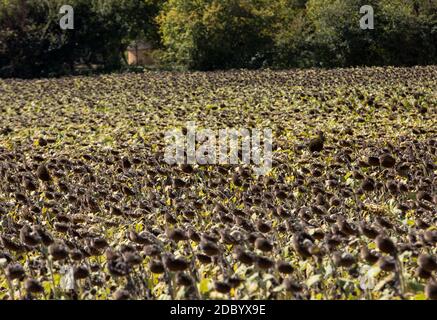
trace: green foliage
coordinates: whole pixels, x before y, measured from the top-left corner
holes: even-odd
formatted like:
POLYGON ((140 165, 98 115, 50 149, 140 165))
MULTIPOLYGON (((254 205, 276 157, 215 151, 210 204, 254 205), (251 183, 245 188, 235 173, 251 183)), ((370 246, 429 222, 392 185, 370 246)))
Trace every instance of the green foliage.
POLYGON ((436 25, 437 2, 422 0, 407 2, 400 0, 282 0, 275 1, 211 0, 190 1, 170 0, 166 4, 158 20, 163 42, 168 49, 168 58, 172 61, 194 69, 209 69, 243 67, 258 67, 266 65, 283 68, 292 67, 324 66, 328 67, 366 65, 408 65, 436 63, 436 25), (361 30, 360 25, 360 8, 364 5, 372 5, 375 11, 375 30, 361 30))
POLYGON ((266 1, 214 0, 169 0, 158 19, 163 43, 168 49, 168 55, 170 59, 189 68, 205 70, 241 67, 249 68, 262 66, 263 62, 267 60, 269 51, 272 45, 271 38, 267 32, 270 19, 272 14, 266 8, 266 1))
POLYGON ((312 46, 315 54, 316 63, 329 66, 384 65, 402 65, 431 64, 436 63, 436 49, 437 3, 425 0, 407 2, 400 0, 386 0, 382 1, 376 0, 309 0, 307 8, 307 15, 314 29, 312 46), (374 8, 375 16, 375 30, 360 30, 359 25, 360 16, 359 7, 369 4, 374 8))
POLYGON ((64 3, 60 0, 1 0, 0 5, 0 76, 34 77, 73 73, 78 65, 109 70, 119 69, 123 64, 124 52, 131 40, 146 39, 161 50, 156 52, 156 57, 170 67, 179 66, 183 68, 200 70, 272 67, 276 68, 390 65, 403 66, 437 64, 437 1, 426 0, 275 0, 73 0, 68 3, 75 8, 75 29, 63 31, 59 26, 59 9, 64 3), (364 5, 372 5, 375 15, 375 30, 360 30, 360 7, 364 5))
POLYGON ((409 65, 422 64, 433 64, 437 62, 437 2, 425 0, 418 0, 405 3, 404 1, 398 0, 390 0, 381 4, 381 25, 382 31, 378 40, 382 51, 382 59, 381 64, 409 65))
POLYGON ((41 1, 37 0, 10 0, 3 2, 0 8, 0 75, 12 75, 22 77, 47 76, 73 72, 76 64, 83 64, 89 67, 93 65, 105 69, 115 69, 121 67, 123 54, 130 40, 146 36, 152 40, 157 41, 157 34, 153 15, 158 13, 159 1, 151 0, 108 0, 100 1, 76 0, 68 2, 74 9, 74 30, 62 30, 59 25, 59 19, 63 16, 58 12, 64 1, 58 0, 41 1))
POLYGON ((306 16, 306 9, 307 0, 279 0, 272 3, 271 9, 274 13, 274 18, 273 23, 270 27, 270 33, 274 43, 273 66, 281 68, 286 68, 291 66, 304 67, 313 65, 313 53, 310 47, 310 42, 312 35, 312 28, 306 16))

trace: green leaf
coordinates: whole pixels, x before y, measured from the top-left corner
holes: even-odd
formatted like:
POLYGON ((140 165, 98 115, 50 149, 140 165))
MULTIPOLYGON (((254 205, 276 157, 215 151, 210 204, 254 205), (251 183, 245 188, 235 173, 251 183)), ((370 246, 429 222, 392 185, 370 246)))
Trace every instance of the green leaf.
POLYGON ((208 293, 210 290, 210 286, 211 280, 207 278, 203 278, 200 282, 199 287, 200 293, 203 294, 208 293))
POLYGON ((321 280, 322 276, 321 274, 317 274, 312 276, 306 281, 307 286, 310 287, 317 283, 321 280))
POLYGON ((416 300, 427 300, 426 295, 423 293, 418 293, 420 294, 415 295, 413 299, 416 300))

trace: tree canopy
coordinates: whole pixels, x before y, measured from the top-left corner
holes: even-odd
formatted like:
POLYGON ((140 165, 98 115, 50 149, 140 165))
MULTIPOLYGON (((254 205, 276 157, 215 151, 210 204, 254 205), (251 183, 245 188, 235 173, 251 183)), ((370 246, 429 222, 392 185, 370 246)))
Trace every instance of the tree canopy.
POLYGON ((97 65, 106 70, 114 70, 124 65, 124 52, 131 41, 139 38, 148 40, 161 50, 161 62, 169 65, 198 70, 270 67, 274 68, 391 65, 403 66, 435 64, 437 59, 437 1, 431 0, 258 0, 75 0, 69 1, 75 12, 75 30, 62 30, 59 26, 61 0, 0 0, 0 75, 27 77, 73 73, 77 64, 97 65), (375 30, 362 30, 359 22, 362 16, 359 9, 364 5, 370 5, 374 8, 375 30))

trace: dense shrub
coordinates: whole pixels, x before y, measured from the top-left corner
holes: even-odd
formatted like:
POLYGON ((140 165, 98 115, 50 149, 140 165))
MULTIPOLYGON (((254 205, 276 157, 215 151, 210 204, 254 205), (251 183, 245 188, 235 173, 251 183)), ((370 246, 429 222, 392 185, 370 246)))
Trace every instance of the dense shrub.
POLYGON ((205 70, 210 69, 221 69, 239 67, 260 67, 268 57, 268 53, 272 46, 272 40, 268 32, 268 28, 271 15, 266 11, 265 1, 233 0, 168 0, 158 20, 159 21, 163 44, 168 48, 168 55, 170 59, 189 68, 205 70))
POLYGON ((279 0, 275 1, 215 0, 169 0, 161 13, 159 20, 163 43, 168 48, 168 57, 174 62, 193 69, 211 69, 237 67, 258 67, 264 65, 283 68, 290 67, 323 66, 328 67, 366 65, 408 65, 436 63, 437 1, 417 0, 407 2, 400 0, 279 0), (359 22, 361 18, 360 9, 364 5, 372 5, 375 11, 375 30, 361 30, 359 22))
POLYGON ((437 2, 433 2, 426 0, 420 0, 407 2, 399 0, 309 0, 307 7, 307 16, 313 29, 312 39, 309 43, 316 59, 312 63, 330 66, 383 65, 401 65, 432 64, 437 62, 436 55, 437 2), (359 8, 367 3, 373 6, 375 14, 375 30, 360 30, 359 25, 360 15, 359 8))
POLYGON ((115 69, 121 67, 123 54, 130 40, 143 36, 156 40, 157 33, 153 32, 154 18, 157 13, 157 1, 129 0, 106 0, 102 1, 92 0, 73 0, 68 3, 74 7, 74 30, 62 30, 59 26, 59 20, 62 16, 58 11, 65 1, 57 0, 42 1, 36 0, 2 0, 0 8, 0 74, 8 76, 29 77, 55 75, 73 72, 76 65, 81 64, 89 66, 93 65, 105 69, 115 69))
POLYGON ((119 69, 124 63, 124 53, 131 40, 141 38, 146 39, 161 49, 157 57, 171 67, 178 65, 183 68, 200 70, 272 67, 276 68, 390 65, 403 66, 437 64, 437 1, 427 0, 244 0, 75 0, 68 2, 75 8, 75 30, 62 31, 59 26, 59 10, 64 0, 0 0, 0 76, 35 77, 73 73, 78 65, 109 70, 119 69), (359 8, 364 5, 372 5, 375 13, 375 30, 361 30, 359 22, 362 17, 359 8))

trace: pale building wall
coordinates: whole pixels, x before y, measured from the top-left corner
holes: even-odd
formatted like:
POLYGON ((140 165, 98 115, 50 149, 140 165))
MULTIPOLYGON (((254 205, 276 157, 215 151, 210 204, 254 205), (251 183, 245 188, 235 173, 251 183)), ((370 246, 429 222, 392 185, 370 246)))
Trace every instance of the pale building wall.
POLYGON ((127 58, 129 66, 130 65, 150 65, 154 63, 154 61, 152 57, 151 58, 151 54, 150 50, 128 50, 127 58))

